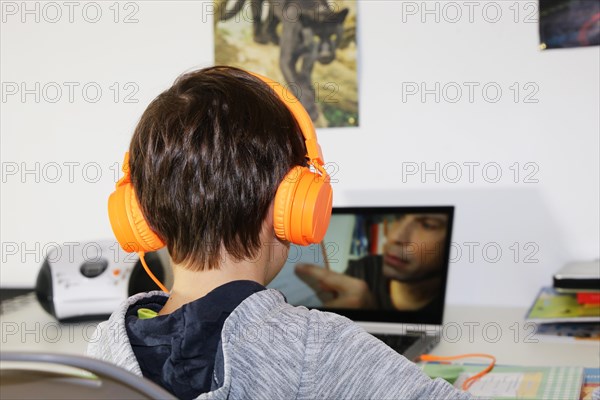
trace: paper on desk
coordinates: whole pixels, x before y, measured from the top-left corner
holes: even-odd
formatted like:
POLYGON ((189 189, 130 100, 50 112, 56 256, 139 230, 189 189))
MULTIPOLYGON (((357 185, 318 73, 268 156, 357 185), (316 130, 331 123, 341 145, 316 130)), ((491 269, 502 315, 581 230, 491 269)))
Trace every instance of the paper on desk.
MULTIPOLYGON (((499 397, 516 398, 522 396, 524 391, 535 394, 542 378, 542 374, 510 373, 492 373, 484 376, 473 383, 468 391, 476 397, 499 397)), ((461 373, 454 385, 460 388, 466 379, 474 375, 469 373, 461 373)))
MULTIPOLYGON (((468 391, 475 396, 496 399, 500 398, 504 399, 515 398, 513 399, 551 398, 556 400, 563 399, 574 399, 579 397, 583 379, 583 368, 577 367, 518 367, 496 366, 493 372, 483 376, 472 384, 468 391)), ((460 388, 465 380, 475 374, 472 370, 461 373, 453 385, 460 388)))

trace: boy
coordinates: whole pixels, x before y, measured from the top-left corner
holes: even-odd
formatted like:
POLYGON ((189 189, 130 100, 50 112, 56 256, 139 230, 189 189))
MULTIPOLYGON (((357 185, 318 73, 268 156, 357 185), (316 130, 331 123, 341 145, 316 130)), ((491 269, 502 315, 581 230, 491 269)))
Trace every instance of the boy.
MULTIPOLYGON (((306 222, 292 219, 292 226, 280 226, 282 187, 297 168, 307 166, 306 155, 319 149, 315 142, 302 140, 306 122, 297 118, 268 84, 253 75, 232 67, 214 67, 188 73, 178 78, 172 87, 157 97, 145 111, 135 131, 130 147, 129 174, 123 179, 133 185, 140 209, 150 229, 141 240, 167 245, 173 262, 174 284, 169 294, 159 292, 143 293, 132 296, 108 320, 98 326, 99 339, 89 345, 88 354, 109 361, 159 384, 179 398, 252 398, 286 399, 295 398, 397 398, 459 399, 471 397, 441 380, 430 380, 413 364, 346 318, 334 314, 288 305, 280 292, 265 287, 281 269, 287 257, 289 241, 280 239, 306 222)), ((331 207, 331 194, 327 192, 328 183, 316 173, 314 181, 320 185, 315 195, 327 207, 331 207)), ((307 236, 323 237, 329 216, 316 213, 311 222, 325 224, 308 230, 307 236)), ((113 228, 120 223, 111 216, 113 228)))

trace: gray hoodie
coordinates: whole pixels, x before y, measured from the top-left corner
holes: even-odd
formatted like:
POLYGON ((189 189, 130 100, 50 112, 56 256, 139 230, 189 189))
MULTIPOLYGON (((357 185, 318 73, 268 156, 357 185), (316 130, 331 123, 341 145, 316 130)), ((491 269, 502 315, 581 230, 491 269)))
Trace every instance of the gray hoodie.
MULTIPOLYGON (((211 391, 200 395, 198 399, 452 399, 472 399, 470 395, 456 389, 442 379, 431 380, 416 366, 347 318, 331 313, 288 305, 280 291, 269 289, 253 294, 244 300, 226 319, 221 336, 221 345, 216 358, 211 391)), ((134 295, 126 300, 108 320, 98 325, 94 341, 88 345, 87 355, 111 362, 135 374, 143 376, 129 341, 125 325, 125 315, 129 307, 142 299, 155 295, 166 295, 159 291, 134 295)))

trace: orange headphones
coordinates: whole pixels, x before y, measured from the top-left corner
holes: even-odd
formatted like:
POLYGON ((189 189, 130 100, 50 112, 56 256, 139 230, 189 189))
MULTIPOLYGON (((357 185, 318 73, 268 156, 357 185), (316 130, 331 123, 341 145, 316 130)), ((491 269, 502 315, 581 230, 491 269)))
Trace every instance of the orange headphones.
MULTIPOLYGON (((317 141, 316 133, 310 117, 299 101, 282 85, 266 77, 250 73, 269 85, 294 116, 304 137, 309 165, 313 167, 314 171, 305 166, 295 166, 287 174, 278 187, 274 201, 274 231, 279 239, 303 246, 321 242, 325 235, 330 220, 332 207, 332 190, 329 176, 325 168, 321 149, 317 141)), ((138 252, 146 271, 163 291, 168 291, 153 275, 147 267, 143 256, 145 252, 155 251, 165 246, 164 242, 152 231, 144 217, 131 182, 129 170, 129 156, 126 152, 122 169, 124 176, 116 183, 116 189, 110 196, 108 202, 109 218, 114 233, 121 247, 127 252, 138 252)))

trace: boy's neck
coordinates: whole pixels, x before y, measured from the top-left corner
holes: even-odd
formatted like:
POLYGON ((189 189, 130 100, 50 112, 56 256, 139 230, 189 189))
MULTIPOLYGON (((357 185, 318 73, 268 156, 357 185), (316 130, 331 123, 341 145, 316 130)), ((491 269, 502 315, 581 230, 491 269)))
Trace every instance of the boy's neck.
POLYGON ((260 234, 261 246, 255 259, 235 260, 223 249, 218 269, 194 271, 179 265, 173 265, 174 282, 169 298, 158 315, 166 315, 178 309, 183 305, 201 298, 216 288, 226 283, 238 280, 251 280, 265 286, 270 282, 281 269, 287 258, 290 243, 284 243, 276 239, 273 227, 273 203, 272 201, 260 234))
POLYGON ((262 285, 266 285, 266 276, 267 264, 259 261, 245 261, 233 262, 227 259, 218 269, 195 271, 179 266, 174 266, 174 281, 169 298, 164 306, 158 314, 163 315, 169 314, 178 309, 185 304, 196 300, 204 296, 216 288, 229 282, 240 280, 249 280, 254 281, 262 285))

